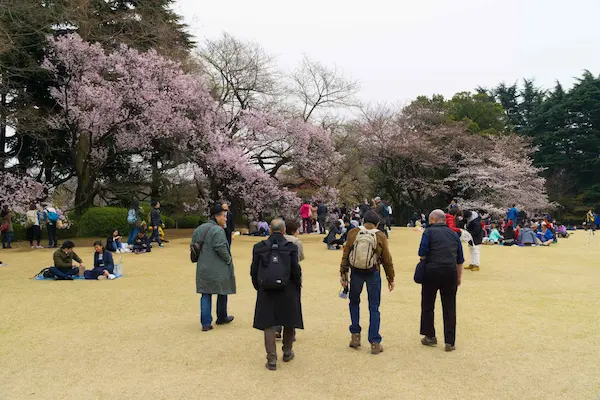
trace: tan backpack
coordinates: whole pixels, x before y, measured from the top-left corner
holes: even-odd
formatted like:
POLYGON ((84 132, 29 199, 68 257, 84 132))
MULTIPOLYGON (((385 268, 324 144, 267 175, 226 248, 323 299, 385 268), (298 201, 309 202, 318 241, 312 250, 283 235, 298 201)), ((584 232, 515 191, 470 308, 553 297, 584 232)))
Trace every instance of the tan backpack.
POLYGON ((369 230, 362 226, 361 226, 349 255, 349 262, 352 267, 358 269, 367 270, 377 266, 378 258, 376 251, 377 247, 377 239, 376 235, 379 229, 373 229, 369 230))

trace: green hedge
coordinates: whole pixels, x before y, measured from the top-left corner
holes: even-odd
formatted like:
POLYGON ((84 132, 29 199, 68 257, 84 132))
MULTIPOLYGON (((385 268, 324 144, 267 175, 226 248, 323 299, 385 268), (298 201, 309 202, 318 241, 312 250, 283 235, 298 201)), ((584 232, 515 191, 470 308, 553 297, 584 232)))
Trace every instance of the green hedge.
POLYGON ((176 222, 179 229, 194 229, 199 226, 199 224, 206 222, 206 217, 202 216, 194 215, 187 215, 183 216, 175 217, 176 222))
POLYGON ((123 235, 127 234, 129 229, 129 225, 127 222, 127 214, 128 210, 126 208, 106 207, 100 207, 98 208, 91 208, 84 213, 76 223, 79 228, 79 235, 87 237, 108 236, 114 229, 118 229, 123 235))

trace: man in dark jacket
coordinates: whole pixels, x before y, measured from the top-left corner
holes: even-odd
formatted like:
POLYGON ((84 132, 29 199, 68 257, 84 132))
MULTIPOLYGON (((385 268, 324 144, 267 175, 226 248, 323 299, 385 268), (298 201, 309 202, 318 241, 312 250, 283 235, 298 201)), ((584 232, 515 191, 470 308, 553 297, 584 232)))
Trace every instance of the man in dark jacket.
POLYGON ((320 201, 318 201, 317 212, 317 219, 319 226, 319 233, 321 234, 325 234, 326 232, 326 222, 328 213, 328 209, 326 205, 320 201))
POLYGON ((344 239, 336 237, 338 235, 342 235, 341 224, 338 219, 331 224, 329 232, 325 238, 324 238, 323 242, 327 244, 328 250, 339 250, 344 243, 344 239))
POLYGON ((270 370, 276 370, 277 357, 276 344, 277 326, 283 326, 283 362, 289 362, 295 357, 292 348, 296 329, 303 329, 303 322, 301 306, 301 286, 302 274, 298 258, 298 249, 296 245, 286 240, 284 236, 285 232, 285 222, 279 218, 275 218, 271 223, 271 236, 266 240, 256 244, 253 249, 253 255, 251 269, 252 284, 257 291, 257 297, 253 327, 264 331, 264 339, 267 356, 266 368, 270 370), (290 282, 277 289, 269 288, 262 284, 265 271, 271 262, 278 262, 282 265, 291 267, 282 269, 290 275, 281 280, 290 282), (278 245, 278 255, 273 256, 273 245, 278 245), (279 260, 271 260, 274 256, 279 260))
POLYGON ((388 238, 388 233, 386 229, 386 223, 388 215, 387 207, 380 197, 376 197, 374 200, 376 207, 375 205, 375 210, 377 214, 378 214, 380 218, 379 228, 388 238))
POLYGON ((73 280, 73 276, 82 275, 85 267, 81 259, 73 250, 75 246, 72 241, 66 241, 62 244, 61 248, 55 251, 53 256, 54 266, 49 268, 49 271, 59 280, 73 280))
POLYGON ((443 313, 445 344, 445 351, 455 351, 456 309, 456 297, 457 289, 461 282, 464 259, 461 241, 458 235, 446 225, 446 217, 444 211, 438 209, 431 212, 429 219, 430 226, 423 234, 418 254, 426 263, 426 271, 422 286, 421 313, 421 324, 420 333, 425 336, 421 341, 424 346, 437 346, 437 339, 435 335, 434 318, 434 309, 437 292, 440 291, 443 313))
POLYGON ((224 229, 225 231, 228 244, 231 246, 233 235, 235 231, 235 228, 234 217, 229 208, 229 206, 226 202, 222 204, 222 208, 226 213, 226 223, 224 229))
POLYGON ((160 209, 160 202, 154 201, 152 204, 152 209, 150 213, 150 219, 152 230, 152 236, 151 240, 156 241, 161 248, 164 247, 160 239, 159 231, 158 227, 163 225, 160 209))

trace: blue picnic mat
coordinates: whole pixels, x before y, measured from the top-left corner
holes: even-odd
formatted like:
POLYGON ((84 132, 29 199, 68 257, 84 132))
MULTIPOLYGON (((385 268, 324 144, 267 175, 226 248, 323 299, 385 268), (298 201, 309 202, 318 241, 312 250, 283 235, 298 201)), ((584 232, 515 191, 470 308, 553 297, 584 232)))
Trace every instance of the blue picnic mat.
MULTIPOLYGON (((43 276, 39 276, 33 279, 38 280, 45 280, 54 281, 57 279, 53 278, 44 278, 43 276)), ((85 277, 81 276, 74 276, 73 279, 76 280, 85 280, 85 277)), ((122 274, 118 274, 120 275, 115 275, 115 279, 119 278, 125 275, 122 274)))

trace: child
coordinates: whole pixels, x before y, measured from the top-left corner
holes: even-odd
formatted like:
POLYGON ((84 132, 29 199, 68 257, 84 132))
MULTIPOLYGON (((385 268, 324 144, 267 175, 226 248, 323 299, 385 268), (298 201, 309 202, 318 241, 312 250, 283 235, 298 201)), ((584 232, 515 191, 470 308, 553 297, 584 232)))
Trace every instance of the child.
POLYGON ((133 251, 134 253, 139 254, 144 253, 151 252, 151 246, 149 237, 145 234, 147 228, 143 227, 138 234, 134 240, 133 251))
POLYGON ((111 253, 103 247, 101 241, 95 241, 94 244, 95 253, 94 254, 94 267, 92 270, 88 270, 84 271, 84 275, 85 279, 99 279, 115 279, 114 270, 114 261, 111 253))
POLYGON ((486 244, 498 244, 503 238, 500 234, 497 228, 496 224, 492 224, 490 233, 487 237, 482 240, 486 244))
POLYGON ((125 247, 123 243, 121 241, 121 237, 119 232, 116 228, 111 235, 107 238, 106 249, 107 250, 111 252, 114 252, 121 253, 125 247))

